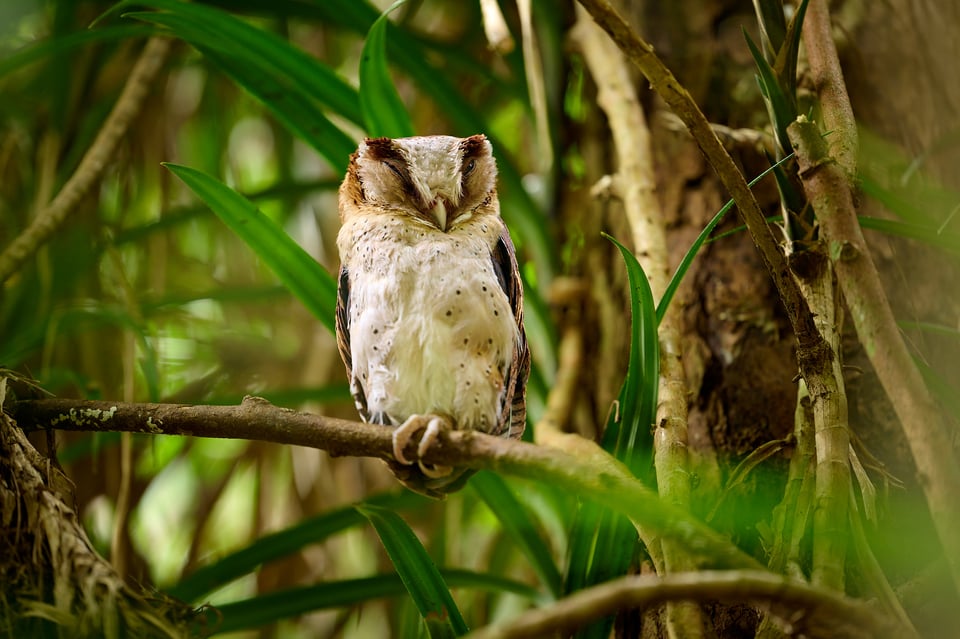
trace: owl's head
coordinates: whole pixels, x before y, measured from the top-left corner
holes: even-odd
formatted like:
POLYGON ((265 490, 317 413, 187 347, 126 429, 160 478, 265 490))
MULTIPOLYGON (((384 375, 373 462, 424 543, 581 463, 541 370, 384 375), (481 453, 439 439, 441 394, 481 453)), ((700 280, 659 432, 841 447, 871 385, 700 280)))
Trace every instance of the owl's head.
POLYGON ((356 174, 362 201, 407 214, 424 223, 445 231, 472 217, 482 205, 489 203, 495 196, 496 166, 489 141, 482 134, 464 138, 445 136, 428 136, 393 139, 377 138, 363 140, 353 157, 347 179, 356 174))

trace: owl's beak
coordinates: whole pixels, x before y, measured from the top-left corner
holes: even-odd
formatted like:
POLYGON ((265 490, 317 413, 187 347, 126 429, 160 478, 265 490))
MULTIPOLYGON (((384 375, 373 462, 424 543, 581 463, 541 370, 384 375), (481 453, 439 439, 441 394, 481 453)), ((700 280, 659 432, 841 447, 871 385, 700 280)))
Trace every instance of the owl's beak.
POLYGON ((439 197, 433 200, 430 210, 430 213, 436 221, 439 228, 445 232, 447 229, 448 217, 448 213, 453 207, 445 198, 439 197))

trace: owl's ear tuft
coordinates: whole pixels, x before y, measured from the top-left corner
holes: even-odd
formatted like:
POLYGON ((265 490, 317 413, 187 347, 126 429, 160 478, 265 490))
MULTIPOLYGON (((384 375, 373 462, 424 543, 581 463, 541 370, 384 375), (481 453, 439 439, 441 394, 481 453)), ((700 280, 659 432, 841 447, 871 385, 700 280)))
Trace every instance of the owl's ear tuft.
POLYGON ((364 154, 371 159, 379 161, 393 159, 391 160, 403 161, 403 157, 399 149, 390 138, 383 137, 379 138, 369 138, 365 139, 363 144, 364 150, 364 154))
POLYGON ((489 143, 485 135, 481 134, 477 134, 463 139, 460 143, 461 152, 463 159, 480 156, 488 147, 489 143))

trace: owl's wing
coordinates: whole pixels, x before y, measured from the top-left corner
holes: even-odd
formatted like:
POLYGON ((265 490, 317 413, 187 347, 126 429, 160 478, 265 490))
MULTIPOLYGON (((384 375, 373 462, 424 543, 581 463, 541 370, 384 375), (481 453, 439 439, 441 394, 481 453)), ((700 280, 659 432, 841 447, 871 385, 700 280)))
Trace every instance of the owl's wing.
POLYGON ((350 292, 349 277, 346 267, 341 266, 339 276, 335 324, 338 349, 345 366, 350 385, 351 393, 355 401, 358 412, 364 421, 369 421, 369 412, 364 391, 359 379, 353 375, 351 343, 349 322, 350 292))
POLYGON ((518 338, 513 358, 505 378, 505 398, 501 413, 498 434, 502 434, 508 430, 509 437, 520 440, 526 424, 526 407, 525 392, 530 369, 530 356, 523 324, 523 288, 519 273, 515 250, 505 225, 492 254, 493 265, 501 287, 506 294, 518 328, 518 338))

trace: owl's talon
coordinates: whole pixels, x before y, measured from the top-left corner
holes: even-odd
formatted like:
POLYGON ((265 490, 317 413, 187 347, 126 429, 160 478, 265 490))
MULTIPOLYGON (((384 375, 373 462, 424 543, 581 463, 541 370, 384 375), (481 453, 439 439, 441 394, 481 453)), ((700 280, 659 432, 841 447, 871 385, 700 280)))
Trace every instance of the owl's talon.
POLYGON ((425 476, 432 478, 439 478, 448 476, 453 472, 453 468, 445 465, 428 465, 420 461, 426 454, 431 446, 438 440, 440 432, 445 429, 449 429, 449 425, 445 418, 434 415, 413 415, 393 431, 392 436, 394 458, 400 463, 407 465, 413 465, 413 461, 407 458, 403 451, 406 446, 423 425, 425 420, 427 423, 417 448, 417 464, 425 476))
POLYGON ((431 446, 438 438, 440 433, 447 425, 444 419, 435 415, 429 421, 420 442, 418 446, 418 464, 421 470, 427 477, 436 478, 446 477, 452 473, 453 467, 442 465, 437 465, 429 466, 420 461, 425 455, 431 446))
POLYGON ((414 435, 420 428, 422 424, 423 416, 419 415, 411 415, 404 423, 394 429, 392 434, 393 454, 397 462, 406 465, 412 465, 414 462, 406 457, 403 452, 404 449, 414 435))
POLYGON ((454 468, 444 465, 427 465, 418 460, 418 466, 423 474, 428 477, 434 479, 446 477, 452 474, 454 468))

